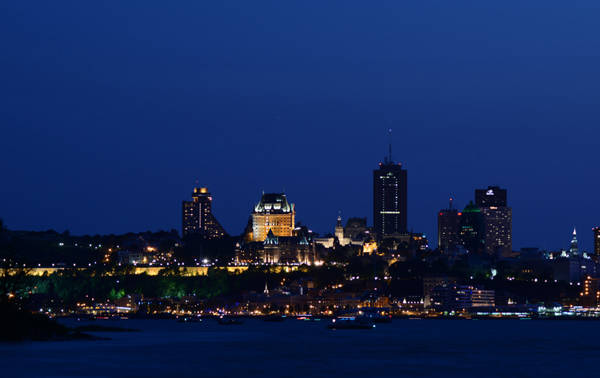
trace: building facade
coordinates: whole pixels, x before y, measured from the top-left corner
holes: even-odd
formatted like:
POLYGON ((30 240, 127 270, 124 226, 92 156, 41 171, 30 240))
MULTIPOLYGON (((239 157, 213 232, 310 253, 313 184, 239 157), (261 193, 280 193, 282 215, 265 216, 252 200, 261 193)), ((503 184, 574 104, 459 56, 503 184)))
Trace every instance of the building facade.
POLYGON ((460 238, 461 224, 461 219, 462 213, 453 208, 453 199, 450 198, 449 208, 440 210, 438 214, 438 246, 439 250, 445 252, 453 250, 461 244, 460 238))
POLYGON ((342 224, 342 220, 341 216, 338 216, 333 235, 321 237, 315 237, 314 241, 326 248, 333 248, 337 242, 338 245, 343 246, 351 245, 362 246, 364 240, 369 236, 369 232, 365 225, 364 227, 360 225, 366 224, 366 218, 350 218, 345 228, 342 224), (350 229, 348 227, 349 223, 353 225, 350 229), (355 232, 358 230, 363 230, 360 232, 355 232), (351 223, 352 219, 356 220, 351 223))
POLYGON ((486 189, 475 189, 475 205, 480 208, 483 216, 485 232, 485 252, 489 254, 502 253, 506 254, 512 252, 512 209, 507 206, 507 190, 496 186, 490 186, 486 189))
POLYGON ((394 163, 390 158, 379 164, 379 168, 373 171, 373 217, 374 231, 378 239, 382 239, 389 235, 407 233, 407 172, 400 163, 394 163))
POLYGON ((212 213, 212 196, 206 187, 193 188, 192 201, 182 201, 182 236, 197 235, 207 239, 217 239, 226 236, 226 232, 212 213))
POLYGON ((311 265, 315 263, 316 254, 314 245, 305 235, 301 235, 285 237, 277 236, 270 230, 263 244, 263 248, 260 252, 260 261, 265 264, 277 264, 281 265, 288 264, 304 264, 311 265))
POLYGON ((480 209, 471 201, 464 209, 461 216, 461 226, 460 233, 461 243, 469 253, 481 253, 484 251, 485 243, 485 232, 483 215, 480 209))
POLYGON ((301 228, 294 231, 294 236, 276 236, 273 231, 269 231, 264 241, 249 242, 240 244, 236 246, 236 263, 243 264, 293 265, 304 264, 310 265, 319 264, 314 241, 311 235, 301 228))
POLYGON ((252 215, 252 241, 258 242, 265 241, 270 230, 275 236, 288 237, 293 236, 293 232, 295 227, 295 211, 294 204, 289 203, 285 194, 281 193, 267 193, 262 195, 260 202, 254 208, 252 215))
POLYGON ((599 261, 600 259, 600 227, 597 227, 593 228, 594 251, 594 256, 597 261, 599 261))
POLYGON ((460 285, 445 285, 436 287, 432 290, 431 299, 431 306, 439 311, 473 311, 478 308, 495 306, 495 290, 484 290, 472 286, 460 285))

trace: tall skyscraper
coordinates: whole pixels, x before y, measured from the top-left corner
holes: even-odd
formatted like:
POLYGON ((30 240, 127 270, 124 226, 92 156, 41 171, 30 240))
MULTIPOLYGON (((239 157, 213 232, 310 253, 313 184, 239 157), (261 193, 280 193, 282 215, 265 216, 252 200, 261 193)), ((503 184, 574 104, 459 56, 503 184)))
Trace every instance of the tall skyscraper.
POLYGON ((593 230, 594 249, 594 253, 596 260, 600 259, 600 227, 594 227, 593 230))
POLYGON ((193 189, 192 197, 192 201, 182 201, 182 233, 183 237, 194 234, 199 235, 207 239, 216 239, 227 235, 224 229, 217 220, 212 213, 212 196, 205 187, 193 189))
POLYGON ((471 253, 481 253, 484 251, 485 243, 485 233, 484 218, 481 209, 479 208, 471 201, 464 209, 460 218, 461 222, 461 228, 460 232, 461 242, 467 251, 471 253))
POLYGON ((256 205, 252 214, 252 241, 264 241, 271 230, 273 235, 282 237, 293 236, 293 232, 295 225, 295 211, 294 204, 289 203, 284 193, 267 193, 262 195, 260 202, 256 205))
POLYGON ((498 207, 507 206, 507 190, 501 188, 497 186, 488 186, 488 189, 475 189, 475 203, 479 208, 488 207, 498 207))
POLYGON ((508 253, 512 251, 512 209, 507 206, 507 190, 494 186, 490 186, 486 189, 476 189, 475 194, 476 206, 480 208, 484 218, 485 236, 485 251, 489 254, 493 254, 497 252, 503 253, 508 253))
POLYGON ((450 197, 449 208, 447 209, 442 209, 438 214, 438 246, 439 250, 446 252, 456 248, 456 246, 461 245, 460 236, 461 217, 462 213, 453 208, 453 199, 450 197))
POLYGON ((395 234, 407 232, 407 171, 403 169, 401 163, 394 163, 392 159, 392 150, 390 142, 389 149, 389 156, 385 158, 383 163, 379 163, 379 168, 373 171, 373 215, 374 231, 379 239, 395 234))

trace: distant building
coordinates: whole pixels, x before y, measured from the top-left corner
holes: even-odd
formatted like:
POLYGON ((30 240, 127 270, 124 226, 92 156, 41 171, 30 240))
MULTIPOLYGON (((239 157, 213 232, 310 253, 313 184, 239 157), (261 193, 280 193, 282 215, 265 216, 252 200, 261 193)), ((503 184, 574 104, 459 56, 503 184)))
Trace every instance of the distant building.
POLYGON ((600 260, 600 227, 596 227, 594 228, 593 229, 594 249, 594 255, 597 261, 600 260))
POLYGON ((271 229, 263 243, 263 247, 260 256, 261 262, 267 264, 305 264, 312 265, 315 261, 315 251, 314 244, 309 241, 306 235, 292 236, 276 236, 271 229))
POLYGON ((193 189, 192 197, 192 201, 183 201, 182 206, 182 236, 185 237, 192 234, 199 235, 207 239, 217 239, 225 236, 226 232, 217 220, 212 213, 212 196, 205 187, 193 189))
POLYGON ((119 263, 125 265, 130 265, 147 264, 149 260, 148 259, 148 255, 140 251, 120 250, 117 253, 119 263))
POLYGON ((364 241, 360 254, 363 255, 370 255, 377 254, 377 252, 378 246, 376 241, 371 237, 368 238, 368 239, 364 241))
MULTIPOLYGON (((334 235, 319 237, 314 238, 315 242, 325 247, 326 248, 330 248, 334 247, 336 241, 341 246, 354 245, 361 246, 366 238, 369 234, 365 226, 364 230, 365 233, 346 232, 347 226, 345 229, 342 225, 342 221, 341 216, 338 216, 335 228, 334 229, 334 235), (353 239, 352 235, 356 236, 353 239)), ((357 229, 361 229, 362 227, 355 226, 357 227, 353 227, 352 231, 356 231, 357 229)), ((366 222, 366 218, 350 218, 353 219, 362 219, 366 222)))
POLYGON ((497 186, 488 186, 488 189, 475 189, 475 204, 479 207, 502 207, 507 206, 507 190, 501 188, 497 186))
POLYGON ((461 244, 460 236, 461 226, 461 217, 462 213, 453 208, 453 199, 450 198, 449 208, 440 210, 438 214, 438 248, 442 251, 446 252, 454 249, 461 244))
POLYGON ((432 304, 432 296, 433 290, 437 287, 442 287, 452 285, 456 285, 457 280, 456 277, 442 276, 427 276, 423 278, 423 289, 424 307, 429 308, 432 304))
POLYGON ((583 289, 580 295, 580 304, 585 307, 597 307, 600 303, 600 279, 587 276, 584 281, 583 285, 583 289))
POLYGON ((252 242, 265 241, 270 230, 275 236, 288 237, 292 236, 295 225, 295 211, 294 204, 289 203, 284 193, 267 193, 262 195, 260 202, 256 205, 252 214, 252 242))
POLYGON ((432 307, 439 311, 467 311, 485 307, 495 307, 495 290, 484 290, 472 286, 454 285, 445 285, 436 287, 432 290, 431 301, 432 307))
POLYGON ((357 239, 362 238, 365 234, 369 234, 371 231, 367 225, 367 218, 352 217, 348 219, 344 228, 344 233, 345 237, 356 240, 357 239))
POLYGON ((384 163, 379 163, 379 168, 373 171, 373 217, 374 231, 378 239, 382 239, 387 236, 407 232, 407 171, 403 169, 401 163, 393 163, 391 155, 391 143, 389 157, 384 160, 384 163))
POLYGON ((569 252, 569 256, 573 257, 579 255, 578 241, 577 240, 576 228, 575 227, 572 234, 572 238, 570 244, 569 252))
POLYGON ((475 205, 480 208, 483 216, 485 235, 485 252, 489 254, 501 253, 502 254, 509 254, 512 250, 512 209, 507 206, 507 190, 494 186, 490 186, 486 189, 479 189, 475 190, 475 205))
POLYGON ((570 248, 561 250, 560 253, 551 253, 550 258, 552 262, 553 274, 553 278, 559 281, 572 282, 580 282, 587 276, 598 277, 596 262, 586 253, 583 253, 579 250, 576 230, 574 229, 571 235, 570 248))
POLYGON ((471 201, 464 209, 461 216, 461 228, 460 232, 461 242, 467 251, 471 253, 480 253, 484 251, 485 241, 485 232, 483 215, 480 209, 471 201))
POLYGON ((293 236, 276 236, 272 230, 269 231, 264 241, 260 241, 244 243, 236 247, 236 263, 252 263, 277 265, 304 264, 311 265, 319 262, 316 256, 315 244, 310 235, 302 228, 295 231, 293 236))

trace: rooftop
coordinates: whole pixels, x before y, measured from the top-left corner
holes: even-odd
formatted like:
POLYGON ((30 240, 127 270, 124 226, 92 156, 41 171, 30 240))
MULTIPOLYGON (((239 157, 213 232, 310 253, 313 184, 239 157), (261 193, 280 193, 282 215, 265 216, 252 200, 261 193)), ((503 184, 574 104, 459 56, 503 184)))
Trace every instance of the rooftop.
POLYGON ((283 193, 264 193, 261 198, 260 202, 255 206, 254 211, 256 213, 287 213, 292 212, 294 208, 293 204, 289 204, 286 195, 283 193))

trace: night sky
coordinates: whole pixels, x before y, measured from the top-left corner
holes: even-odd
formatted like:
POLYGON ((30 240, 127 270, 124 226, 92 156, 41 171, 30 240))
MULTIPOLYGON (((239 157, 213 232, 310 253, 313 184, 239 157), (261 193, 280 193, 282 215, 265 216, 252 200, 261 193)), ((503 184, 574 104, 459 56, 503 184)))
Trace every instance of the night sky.
POLYGON ((344 217, 367 216, 372 224, 372 171, 387 152, 387 128, 393 128, 394 157, 408 169, 409 228, 426 233, 435 245, 438 209, 446 207, 450 193, 461 208, 472 198, 474 189, 496 184, 506 188, 513 211, 514 248, 533 246, 556 249, 568 246, 573 225, 578 227, 582 248, 592 249, 592 227, 600 224, 600 204, 598 200, 600 155, 600 3, 596 1, 441 1, 406 2, 199 1, 158 2, 8 1, 0 2, 0 157, 3 163, 0 184, 0 215, 10 229, 69 229, 73 234, 122 232, 181 228, 181 200, 189 198, 196 180, 214 194, 214 213, 230 234, 240 234, 262 191, 285 191, 297 209, 297 219, 319 232, 331 232, 339 209, 344 217))

